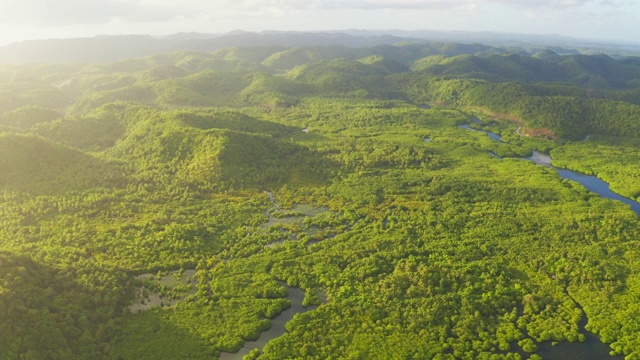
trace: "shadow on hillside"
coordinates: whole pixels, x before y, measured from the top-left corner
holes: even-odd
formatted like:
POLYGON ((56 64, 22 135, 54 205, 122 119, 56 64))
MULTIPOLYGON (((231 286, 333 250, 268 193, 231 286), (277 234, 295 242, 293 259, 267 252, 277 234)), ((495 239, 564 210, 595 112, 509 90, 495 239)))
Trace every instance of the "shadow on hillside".
POLYGON ((163 315, 164 310, 158 309, 141 312, 133 315, 126 315, 118 320, 118 332, 111 342, 110 358, 127 360, 142 359, 212 359, 217 358, 218 354, 204 339, 178 326, 163 315))
POLYGON ((54 353, 63 358, 70 358, 74 354, 82 354, 88 358, 101 358, 108 347, 106 336, 110 330, 108 324, 110 318, 122 310, 124 302, 124 293, 113 287, 119 275, 96 269, 92 270, 93 274, 83 274, 91 279, 86 284, 82 284, 69 274, 58 269, 35 261, 30 257, 0 250, 0 277, 3 281, 0 293, 0 306, 3 315, 0 320, 0 358, 9 359, 30 357, 40 359, 50 358, 54 353))
POLYGON ((214 111, 207 113, 179 112, 175 115, 179 121, 186 125, 204 130, 215 129, 223 129, 242 132, 261 134, 266 134, 278 137, 290 135, 302 131, 302 129, 257 119, 241 113, 233 111, 214 111))
POLYGON ((332 173, 340 166, 337 162, 314 150, 287 140, 281 140, 265 135, 223 130, 222 135, 223 139, 219 148, 212 148, 205 152, 194 154, 191 164, 184 168, 184 174, 192 182, 205 185, 209 183, 222 188, 238 189, 243 188, 273 188, 284 184, 299 185, 309 185, 326 183, 332 173))
POLYGON ((41 137, 10 134, 0 135, 0 190, 24 192, 36 195, 53 195, 60 194, 70 191, 81 191, 97 187, 112 187, 117 186, 123 182, 123 170, 118 164, 106 162, 93 156, 48 141, 41 137))

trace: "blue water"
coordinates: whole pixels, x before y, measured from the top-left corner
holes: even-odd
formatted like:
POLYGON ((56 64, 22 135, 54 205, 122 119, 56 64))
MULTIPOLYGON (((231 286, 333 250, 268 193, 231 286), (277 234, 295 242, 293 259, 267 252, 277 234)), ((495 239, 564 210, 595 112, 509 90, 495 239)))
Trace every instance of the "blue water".
POLYGON ((492 132, 487 132, 488 136, 492 139, 499 142, 502 142, 501 138, 502 137, 492 132))
POLYGON ((483 130, 478 130, 471 127, 467 124, 462 124, 464 125, 459 125, 459 127, 465 129, 477 132, 482 132, 487 134, 490 138, 494 140, 502 143, 501 136, 498 135, 492 132, 488 132, 483 130))
POLYGON ((616 193, 611 190, 608 183, 594 176, 587 175, 576 172, 570 170, 557 168, 551 165, 551 158, 547 155, 534 151, 533 155, 526 159, 534 162, 534 163, 546 166, 556 171, 562 179, 568 179, 579 183, 590 191, 598 194, 604 198, 620 201, 626 204, 630 205, 631 209, 640 217, 640 203, 616 193))
POLYGON ((473 128, 472 128, 467 124, 462 124, 464 125, 459 125, 459 127, 465 129, 473 131, 480 131, 478 130, 477 130, 473 128))
POLYGON ((577 182, 581 184, 590 191, 597 193, 602 197, 615 200, 621 201, 631 206, 631 208, 640 218, 640 203, 628 198, 622 196, 610 190, 609 184, 594 176, 590 176, 577 173, 568 170, 551 167, 564 179, 569 179, 577 182))

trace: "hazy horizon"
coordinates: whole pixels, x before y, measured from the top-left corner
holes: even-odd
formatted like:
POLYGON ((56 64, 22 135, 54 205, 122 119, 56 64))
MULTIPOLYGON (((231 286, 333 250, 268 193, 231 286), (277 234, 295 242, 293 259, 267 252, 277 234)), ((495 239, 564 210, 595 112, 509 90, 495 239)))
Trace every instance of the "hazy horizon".
POLYGON ((213 4, 202 0, 179 1, 175 0, 60 0, 53 4, 48 0, 9 0, 0 4, 0 46, 20 41, 36 39, 90 37, 101 35, 147 34, 157 36, 186 32, 222 34, 239 29, 247 31, 337 31, 349 29, 379 29, 489 32, 526 35, 559 35, 582 39, 638 44, 635 34, 640 33, 640 25, 636 20, 640 14, 640 3, 624 0, 450 0, 364 0, 348 1, 326 0, 267 0, 217 1, 213 4))

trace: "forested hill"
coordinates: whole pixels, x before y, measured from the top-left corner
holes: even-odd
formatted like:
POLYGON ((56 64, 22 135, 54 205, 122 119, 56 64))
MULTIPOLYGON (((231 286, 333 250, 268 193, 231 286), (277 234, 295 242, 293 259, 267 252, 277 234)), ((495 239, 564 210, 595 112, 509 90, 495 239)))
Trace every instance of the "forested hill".
MULTIPOLYGON (((532 55, 549 49, 561 55, 578 54, 590 55, 604 53, 617 57, 640 54, 640 47, 630 45, 615 45, 554 36, 531 36, 515 34, 506 34, 461 32, 455 33, 431 31, 380 31, 347 30, 343 31, 311 32, 292 32, 266 31, 258 33, 252 32, 236 31, 224 34, 182 33, 165 36, 131 35, 105 35, 88 38, 54 39, 25 41, 0 47, 0 64, 35 63, 103 63, 122 60, 128 58, 180 51, 205 51, 209 52, 230 47, 275 46, 286 48, 304 46, 337 46, 353 48, 360 48, 407 43, 427 44, 431 43, 475 45, 465 51, 457 54, 471 54, 477 52, 480 44, 485 44, 508 51, 525 52, 532 55)), ((483 46, 486 50, 490 46, 483 46)))
POLYGON ((234 106, 257 105, 274 107, 295 105, 304 97, 313 96, 403 100, 484 112, 489 115, 511 119, 522 126, 526 135, 544 134, 559 139, 580 139, 592 134, 640 136, 638 121, 640 97, 640 58, 630 57, 615 59, 605 55, 560 55, 549 48, 530 54, 523 50, 514 53, 503 49, 476 44, 429 43, 407 44, 356 48, 333 46, 296 47, 268 46, 224 48, 211 53, 193 52, 175 52, 97 65, 74 64, 29 66, 9 65, 1 72, 0 108, 5 126, 22 127, 57 116, 56 111, 67 107, 70 114, 81 115, 102 104, 119 100, 158 106, 234 106))
MULTIPOLYGON (((612 190, 632 200, 640 199, 640 59, 563 53, 557 49, 519 49, 439 42, 382 44, 368 47, 284 45, 228 46, 212 51, 174 51, 112 62, 0 65, 0 359, 189 359, 242 358, 233 352, 243 349, 249 359, 541 359, 565 359, 562 354, 583 354, 591 360, 621 355, 630 360, 640 357, 640 220, 625 203, 603 198, 575 182, 561 179, 556 170, 525 160, 536 150, 548 153, 554 165, 593 174, 609 183, 612 190), (278 326, 293 302, 305 309, 278 326)), ((156 51, 158 42, 135 38, 136 51, 156 51)))

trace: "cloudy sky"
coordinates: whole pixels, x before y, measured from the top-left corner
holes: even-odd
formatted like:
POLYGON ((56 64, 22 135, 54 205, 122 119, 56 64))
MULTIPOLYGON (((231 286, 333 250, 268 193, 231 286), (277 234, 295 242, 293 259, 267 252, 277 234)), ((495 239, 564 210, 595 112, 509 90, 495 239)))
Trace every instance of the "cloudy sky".
POLYGON ((0 45, 27 39, 78 37, 106 34, 151 34, 158 35, 189 31, 219 33, 240 29, 250 31, 273 30, 318 30, 357 29, 448 30, 485 31, 533 34, 558 34, 591 39, 601 39, 640 43, 640 1, 634 0, 0 0, 0 45))

